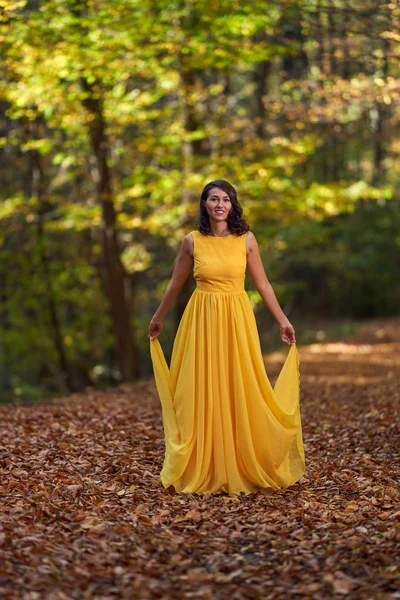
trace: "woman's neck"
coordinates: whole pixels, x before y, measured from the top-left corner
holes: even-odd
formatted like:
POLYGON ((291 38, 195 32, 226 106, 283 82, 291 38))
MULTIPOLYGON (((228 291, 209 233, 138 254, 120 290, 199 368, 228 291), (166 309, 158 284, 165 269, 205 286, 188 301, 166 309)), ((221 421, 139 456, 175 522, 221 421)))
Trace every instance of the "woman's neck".
POLYGON ((215 223, 210 222, 211 235, 215 237, 225 237, 230 234, 230 230, 225 222, 217 223, 213 224, 215 223))

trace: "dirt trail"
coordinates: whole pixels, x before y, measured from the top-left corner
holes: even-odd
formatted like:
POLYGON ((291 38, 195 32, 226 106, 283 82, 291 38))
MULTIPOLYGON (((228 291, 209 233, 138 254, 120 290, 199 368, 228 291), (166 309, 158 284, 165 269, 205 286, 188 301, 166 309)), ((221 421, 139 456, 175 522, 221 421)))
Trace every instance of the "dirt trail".
MULTIPOLYGON (((299 347, 301 375, 301 408, 307 468, 305 476, 295 485, 283 490, 263 490, 247 497, 172 495, 155 484, 162 462, 164 446, 159 404, 153 380, 107 392, 76 395, 37 406, 0 406, 0 597, 7 599, 46 600, 133 598, 249 599, 298 598, 325 600, 330 598, 371 599, 400 599, 400 438, 399 431, 400 319, 384 319, 367 323, 358 335, 336 342, 299 347)), ((273 383, 288 350, 266 356, 267 373, 273 383)))

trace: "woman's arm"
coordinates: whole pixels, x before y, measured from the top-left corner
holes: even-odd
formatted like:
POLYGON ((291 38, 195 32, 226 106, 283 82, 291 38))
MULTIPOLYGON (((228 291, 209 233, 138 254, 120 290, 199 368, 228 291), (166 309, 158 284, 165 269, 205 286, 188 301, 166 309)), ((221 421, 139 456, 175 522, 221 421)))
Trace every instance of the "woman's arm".
POLYGON ((152 318, 149 326, 148 337, 153 339, 161 333, 162 329, 162 321, 170 309, 177 295, 193 268, 194 261, 193 258, 193 239, 191 234, 187 234, 181 245, 180 251, 177 257, 171 279, 165 291, 161 302, 158 308, 152 318))
POLYGON ((280 331, 282 340, 289 344, 296 342, 295 333, 292 325, 282 310, 276 297, 273 288, 268 279, 264 269, 260 255, 257 241, 253 233, 249 231, 246 237, 247 261, 247 266, 251 277, 263 301, 280 326, 280 331))

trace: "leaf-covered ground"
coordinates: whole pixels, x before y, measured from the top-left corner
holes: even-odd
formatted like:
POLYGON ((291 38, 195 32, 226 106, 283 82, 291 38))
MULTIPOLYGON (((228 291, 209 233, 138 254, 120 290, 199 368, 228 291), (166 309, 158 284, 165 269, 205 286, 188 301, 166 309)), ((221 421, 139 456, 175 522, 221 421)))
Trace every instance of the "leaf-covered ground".
MULTIPOLYGON (((301 598, 320 600, 343 598, 376 600, 400 598, 400 454, 399 413, 400 319, 388 319, 367 324, 358 336, 341 342, 299 347, 301 366, 301 407, 307 467, 306 475, 296 484, 284 490, 265 489, 248 496, 172 494, 155 483, 162 464, 164 445, 160 407, 153 380, 103 393, 77 395, 34 406, 4 406, 0 407, 0 598, 38 600, 138 598, 244 599, 301 598)), ((273 382, 288 350, 266 357, 267 372, 273 382)))

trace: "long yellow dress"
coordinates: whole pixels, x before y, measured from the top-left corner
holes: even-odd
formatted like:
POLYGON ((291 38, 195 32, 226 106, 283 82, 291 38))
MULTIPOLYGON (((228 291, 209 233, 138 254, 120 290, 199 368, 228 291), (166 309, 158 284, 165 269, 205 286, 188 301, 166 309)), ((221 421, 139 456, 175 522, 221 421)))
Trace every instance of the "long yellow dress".
POLYGON ((197 284, 185 308, 175 337, 169 369, 158 337, 150 341, 150 351, 157 390, 160 399, 165 440, 165 457, 158 482, 167 489, 171 484, 177 493, 226 493, 230 495, 249 494, 261 488, 284 488, 298 481, 305 471, 305 463, 300 410, 300 379, 298 351, 295 343, 291 345, 274 388, 270 384, 264 365, 255 316, 244 285, 246 266, 246 234, 222 237, 206 236, 194 229, 194 277, 197 284))

